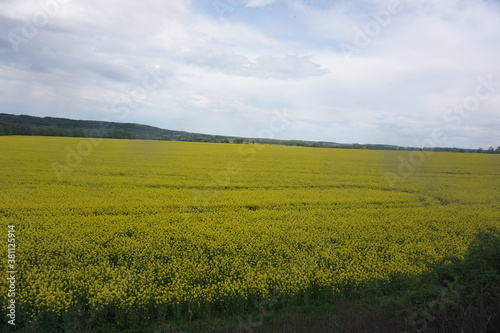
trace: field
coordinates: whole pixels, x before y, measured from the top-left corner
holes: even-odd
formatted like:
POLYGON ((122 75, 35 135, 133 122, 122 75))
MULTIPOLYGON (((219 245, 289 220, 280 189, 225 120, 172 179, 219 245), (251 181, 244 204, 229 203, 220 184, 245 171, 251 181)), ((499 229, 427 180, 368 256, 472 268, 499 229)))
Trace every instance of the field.
MULTIPOLYGON (((249 310, 260 302, 285 295, 304 298, 313 293, 335 293, 372 281, 388 280, 395 276, 419 274, 446 256, 462 256, 477 230, 500 225, 500 156, 491 154, 421 153, 419 166, 401 168, 401 161, 416 157, 409 152, 328 149, 276 146, 43 137, 0 137, 0 221, 6 237, 9 225, 15 225, 16 253, 16 324, 35 325, 37 321, 103 320, 126 327, 131 322, 142 322, 249 310), (392 181, 397 174, 400 181, 392 181)), ((6 292, 1 292, 0 302, 5 309, 10 299, 6 292)), ((9 281, 3 278, 0 283, 1 290, 9 290, 9 281)))

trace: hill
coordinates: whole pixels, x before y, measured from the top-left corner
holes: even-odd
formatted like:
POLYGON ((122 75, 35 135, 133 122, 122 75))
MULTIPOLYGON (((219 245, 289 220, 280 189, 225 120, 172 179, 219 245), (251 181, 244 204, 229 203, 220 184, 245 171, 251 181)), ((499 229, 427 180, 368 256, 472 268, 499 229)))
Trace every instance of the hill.
POLYGON ((76 120, 64 118, 46 117, 39 117, 24 115, 16 115, 0 113, 0 135, 27 135, 50 136, 81 137, 94 137, 128 139, 165 140, 222 142, 228 137, 193 133, 163 129, 151 126, 132 123, 123 123, 85 120, 76 120))
MULTIPOLYGON (((327 148, 367 149, 380 150, 423 150, 420 148, 395 146, 397 145, 375 144, 342 143, 294 140, 287 140, 255 138, 247 138, 205 134, 165 129, 152 126, 133 123, 125 123, 85 120, 76 120, 64 118, 48 117, 40 117, 25 115, 16 115, 4 113, 0 113, 0 135, 23 135, 46 136, 79 137, 87 137, 129 139, 156 140, 179 141, 224 143, 253 143, 287 145, 310 147, 327 148)), ((443 148, 437 147, 426 149, 436 151, 469 152, 477 152, 500 153, 500 146, 495 150, 491 148, 487 150, 479 149, 443 148)))

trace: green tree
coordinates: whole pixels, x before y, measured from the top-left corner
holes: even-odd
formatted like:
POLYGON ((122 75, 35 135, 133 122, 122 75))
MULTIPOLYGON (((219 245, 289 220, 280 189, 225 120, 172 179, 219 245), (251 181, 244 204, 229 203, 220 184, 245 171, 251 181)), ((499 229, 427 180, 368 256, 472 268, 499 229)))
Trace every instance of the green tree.
POLYGON ((4 122, 0 122, 0 135, 11 135, 12 133, 12 128, 10 124, 11 123, 4 122))
POLYGON ((83 137, 85 136, 84 132, 80 129, 79 129, 76 128, 71 131, 71 136, 76 137, 83 137))

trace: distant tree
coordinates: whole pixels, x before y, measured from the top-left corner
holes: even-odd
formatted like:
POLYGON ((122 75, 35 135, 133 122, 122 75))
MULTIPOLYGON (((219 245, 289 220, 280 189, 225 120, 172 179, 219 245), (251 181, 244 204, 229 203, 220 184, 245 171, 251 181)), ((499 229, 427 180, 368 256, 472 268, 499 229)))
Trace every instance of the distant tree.
POLYGON ((80 129, 74 128, 76 129, 72 129, 71 134, 72 137, 85 137, 85 136, 84 132, 80 129))
POLYGON ((11 135, 12 133, 12 127, 10 123, 4 122, 0 122, 0 130, 2 133, 2 135, 11 135))
POLYGON ((483 148, 481 147, 479 147, 477 151, 477 153, 483 153, 483 148))
POLYGON ((20 135, 32 135, 32 130, 31 126, 27 125, 17 125, 16 128, 15 134, 20 135))
POLYGON ((235 138, 234 143, 239 144, 245 143, 244 142, 243 138, 235 138))
POLYGON ((500 153, 500 146, 498 146, 495 151, 496 153, 500 153))
POLYGON ((493 147, 489 147, 488 149, 488 153, 494 153, 494 148, 493 147))

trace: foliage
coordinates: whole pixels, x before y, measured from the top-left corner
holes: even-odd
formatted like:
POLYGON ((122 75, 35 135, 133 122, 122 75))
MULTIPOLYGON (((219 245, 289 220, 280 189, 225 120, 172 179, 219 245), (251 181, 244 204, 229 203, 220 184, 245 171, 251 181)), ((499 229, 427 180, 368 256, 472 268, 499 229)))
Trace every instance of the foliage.
POLYGON ((478 232, 463 259, 449 258, 433 264, 431 270, 415 277, 402 277, 394 279, 388 283, 389 287, 381 295, 383 307, 388 310, 397 313, 406 321, 411 332, 497 332, 500 325, 500 233, 498 227, 478 232))
POLYGON ((249 144, 266 144, 307 147, 324 148, 357 149, 383 150, 423 151, 446 152, 455 152, 500 153, 500 146, 495 150, 491 146, 486 152, 482 149, 468 149, 444 147, 428 147, 424 148, 414 147, 404 147, 382 144, 343 144, 331 142, 320 142, 296 140, 286 140, 263 138, 245 138, 203 134, 163 129, 151 126, 129 123, 123 123, 99 121, 75 120, 63 118, 45 117, 44 118, 25 115, 16 115, 0 113, 0 135, 23 135, 46 136, 77 137, 126 139, 157 140, 199 142, 249 144))
MULTIPOLYGON (((177 318, 189 320, 250 312, 261 302, 277 297, 289 303, 307 304, 346 292, 354 292, 370 282, 389 281, 396 276, 412 276, 423 273, 450 256, 462 258, 478 229, 499 227, 498 172, 498 155, 449 154, 433 153, 406 181, 390 186, 384 172, 397 170, 400 156, 410 153, 256 145, 238 145, 109 139, 100 141, 76 163, 68 157, 68 147, 78 151, 88 139, 43 137, 0 137, 0 185, 0 220, 3 226, 15 224, 18 231, 19 324, 39 332, 60 330, 75 331, 110 325, 122 329, 177 318), (66 164, 69 170, 59 179, 52 166, 54 162, 66 164)), ((489 262, 466 270, 483 272, 487 281, 492 273, 483 269, 489 262)), ((413 298, 433 297, 435 290, 431 287, 413 298)), ((7 305, 6 293, 0 293, 0 304, 7 305)), ((497 290, 484 288, 482 295, 491 295, 497 290)), ((8 281, 2 279, 0 289, 5 290, 8 281)))

